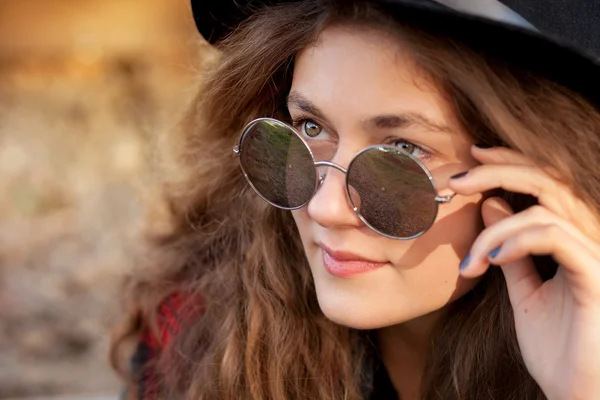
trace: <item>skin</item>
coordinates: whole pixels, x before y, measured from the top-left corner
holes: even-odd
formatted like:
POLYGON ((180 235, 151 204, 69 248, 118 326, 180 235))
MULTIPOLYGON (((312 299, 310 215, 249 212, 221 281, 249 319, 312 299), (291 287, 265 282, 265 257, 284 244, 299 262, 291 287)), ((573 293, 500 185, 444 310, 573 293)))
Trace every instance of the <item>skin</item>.
POLYGON ((482 213, 486 226, 472 246, 468 262, 460 272, 466 277, 478 277, 492 264, 502 267, 515 317, 515 327, 522 355, 529 372, 540 386, 549 400, 586 399, 600 398, 600 242, 600 227, 598 215, 573 193, 571 189, 534 164, 530 159, 515 151, 503 148, 485 150, 473 148, 472 153, 483 165, 476 167, 464 177, 451 182, 452 189, 465 194, 480 192, 495 187, 536 196, 540 204, 525 211, 515 214, 508 204, 499 198, 490 198, 483 203, 482 213), (534 266, 529 255, 551 255, 560 265, 554 278, 543 283, 534 266))
MULTIPOLYGON (((313 275, 320 307, 328 318, 340 324, 362 329, 381 328, 379 341, 382 348, 394 349, 393 356, 386 360, 391 352, 384 352, 384 360, 397 387, 401 385, 404 396, 417 392, 421 369, 414 366, 423 365, 427 336, 444 307, 471 289, 477 281, 461 278, 458 266, 482 228, 480 205, 482 195, 478 193, 454 198, 450 203, 441 205, 435 223, 425 234, 414 240, 394 240, 379 235, 364 225, 351 208, 345 190, 343 172, 329 168, 323 184, 307 206, 293 212, 313 275), (330 275, 324 267, 322 245, 336 251, 348 251, 366 259, 387 263, 384 267, 361 275, 343 278, 330 275), (411 385, 403 385, 404 380, 410 381, 411 385)), ((424 152, 414 151, 432 173, 441 195, 449 194, 447 182, 450 175, 469 169, 477 164, 470 152, 472 141, 455 120, 448 106, 435 88, 430 85, 395 38, 382 32, 332 28, 324 31, 316 45, 305 50, 297 57, 288 107, 293 119, 310 118, 322 128, 321 138, 337 149, 332 160, 345 168, 358 151, 370 145, 389 142, 391 137, 412 142, 432 153, 431 157, 423 157, 424 152), (384 127, 364 126, 364 120, 383 115, 399 115, 407 113, 418 114, 447 129, 442 130, 419 126, 384 127), (307 112, 305 102, 310 102, 320 113, 307 112)))
POLYGON ((328 170, 325 181, 307 207, 293 212, 313 275, 320 306, 327 317, 341 324, 362 329, 377 329, 382 358, 394 384, 404 399, 417 399, 428 336, 445 306, 471 289, 491 263, 503 269, 515 315, 515 325, 521 352, 528 370, 549 399, 600 399, 600 226, 597 215, 566 186, 558 182, 523 155, 507 148, 480 149, 473 146, 467 134, 462 132, 442 98, 415 67, 397 39, 380 32, 337 27, 324 31, 316 46, 306 49, 297 58, 291 92, 311 102, 321 115, 310 115, 294 100, 288 106, 293 118, 312 118, 326 133, 326 137, 337 149, 332 160, 345 168, 357 152, 368 145, 385 142, 390 137, 407 140, 430 151, 435 155, 423 163, 432 171, 439 194, 458 193, 450 203, 441 206, 435 223, 427 233, 415 240, 401 241, 386 238, 368 229, 351 209, 344 188, 344 175, 335 169, 328 170), (335 250, 345 250, 369 259, 386 262, 384 267, 363 274, 345 278, 334 276, 325 271, 320 244, 335 250), (378 115, 401 114, 407 112, 418 113, 449 129, 442 132, 412 125, 385 129, 364 126, 361 121, 378 115), (496 188, 537 196, 540 205, 514 215, 507 203, 498 198, 483 199, 482 193, 496 188), (530 259, 531 255, 552 255, 559 264, 559 271, 553 279, 542 283, 530 259), (470 172, 457 180, 448 177, 459 171, 470 172))

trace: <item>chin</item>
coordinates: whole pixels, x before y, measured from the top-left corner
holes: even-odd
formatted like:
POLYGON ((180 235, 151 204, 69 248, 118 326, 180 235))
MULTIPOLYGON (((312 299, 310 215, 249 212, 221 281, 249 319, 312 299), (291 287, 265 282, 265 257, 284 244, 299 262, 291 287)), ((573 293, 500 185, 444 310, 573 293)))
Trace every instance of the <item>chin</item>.
POLYGON ((371 299, 360 296, 356 296, 352 299, 347 298, 339 293, 333 293, 321 294, 317 290, 317 298, 321 309, 326 317, 337 324, 351 328, 362 330, 371 330, 399 324, 412 320, 436 310, 421 310, 410 306, 384 300, 386 296, 379 294, 377 299, 371 299))

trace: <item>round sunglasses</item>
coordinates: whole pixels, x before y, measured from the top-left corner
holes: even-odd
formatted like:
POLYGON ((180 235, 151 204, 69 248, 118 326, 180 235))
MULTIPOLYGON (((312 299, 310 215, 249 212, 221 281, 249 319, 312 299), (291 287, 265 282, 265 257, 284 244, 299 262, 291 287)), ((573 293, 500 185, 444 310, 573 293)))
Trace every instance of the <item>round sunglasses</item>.
POLYGON ((377 233, 392 239, 413 239, 425 233, 435 221, 439 204, 449 203, 454 195, 438 196, 432 175, 420 161, 410 154, 394 146, 380 145, 369 146, 357 153, 346 168, 328 160, 321 146, 322 140, 306 140, 292 127, 278 120, 269 118, 259 118, 249 123, 243 130, 239 142, 234 148, 234 154, 239 157, 241 168, 248 183, 258 195, 268 203, 280 209, 293 210, 306 206, 324 181, 324 174, 319 173, 325 168, 335 168, 345 174, 345 187, 348 199, 354 211, 364 224, 377 233))

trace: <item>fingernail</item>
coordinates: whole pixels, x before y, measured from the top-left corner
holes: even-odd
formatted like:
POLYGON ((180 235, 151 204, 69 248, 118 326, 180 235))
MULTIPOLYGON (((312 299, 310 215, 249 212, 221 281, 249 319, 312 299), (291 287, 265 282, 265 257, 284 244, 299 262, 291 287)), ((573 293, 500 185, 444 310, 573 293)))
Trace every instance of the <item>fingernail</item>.
POLYGON ((464 270, 467 266, 469 264, 470 258, 470 252, 462 261, 459 267, 460 270, 464 270))
POLYGON ((499 253, 501 249, 501 246, 499 246, 497 247, 491 251, 490 252, 488 255, 489 258, 495 258, 499 253))
POLYGON ((454 175, 451 176, 450 179, 458 179, 464 177, 466 174, 467 176, 468 171, 463 171, 465 172, 458 173, 454 175))
POLYGON ((480 149, 488 149, 493 147, 495 147, 491 145, 486 143, 475 143, 474 146, 480 149))

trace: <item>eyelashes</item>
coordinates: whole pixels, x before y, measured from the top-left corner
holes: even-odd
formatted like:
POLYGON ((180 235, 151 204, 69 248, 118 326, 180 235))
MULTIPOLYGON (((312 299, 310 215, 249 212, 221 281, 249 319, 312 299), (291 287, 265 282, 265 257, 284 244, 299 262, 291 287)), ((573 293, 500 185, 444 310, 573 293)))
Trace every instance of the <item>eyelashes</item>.
MULTIPOLYGON (((318 122, 315 119, 308 116, 300 116, 302 115, 292 118, 291 124, 302 137, 309 141, 313 140, 335 140, 334 136, 330 133, 318 122), (321 128, 321 131, 317 134, 313 136, 305 132, 305 126, 309 123, 313 124, 321 128), (320 138, 321 134, 325 134, 325 138, 320 138)), ((388 137, 382 142, 375 144, 382 144, 397 147, 423 162, 428 162, 434 154, 423 147, 409 140, 397 137, 388 137)))
POLYGON ((429 160, 433 155, 422 147, 410 141, 404 139, 394 138, 392 140, 392 145, 396 146, 420 160, 425 162, 429 160), (408 144, 407 148, 402 148, 397 145, 404 142, 407 146, 408 144), (415 155, 414 152, 420 153, 415 155))

